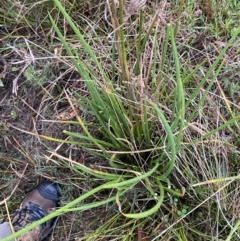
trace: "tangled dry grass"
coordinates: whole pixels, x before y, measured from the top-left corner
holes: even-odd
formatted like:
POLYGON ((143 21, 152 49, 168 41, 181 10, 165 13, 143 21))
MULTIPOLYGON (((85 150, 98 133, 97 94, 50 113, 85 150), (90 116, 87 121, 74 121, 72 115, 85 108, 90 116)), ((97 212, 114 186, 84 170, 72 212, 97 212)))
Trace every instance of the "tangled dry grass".
MULTIPOLYGON (((174 197, 169 190, 160 209, 151 216, 137 220, 127 218, 119 212, 119 207, 114 201, 100 207, 87 210, 69 212, 60 216, 58 224, 49 240, 219 240, 239 240, 239 216, 240 210, 239 191, 239 111, 240 95, 239 72, 240 56, 239 37, 234 40, 222 57, 223 61, 218 63, 201 87, 198 87, 221 52, 231 38, 238 22, 239 4, 234 1, 166 1, 60 1, 82 34, 109 78, 125 106, 142 100, 144 94, 159 105, 170 122, 172 113, 173 93, 176 73, 171 48, 166 49, 166 62, 161 70, 161 64, 168 23, 172 23, 176 34, 175 38, 181 69, 181 77, 184 81, 184 95, 188 104, 181 142, 173 170, 165 184, 166 188, 176 190, 185 189, 184 195, 174 197), (127 67, 119 59, 121 47, 114 39, 122 16, 126 51, 127 67), (131 75, 131 85, 135 93, 133 102, 128 102, 126 78, 131 75), (138 52, 139 21, 143 21, 141 41, 145 44, 142 52, 138 52), (194 99, 189 99, 196 89, 198 91, 194 99), (135 75, 139 63, 141 75, 135 75), (126 79, 122 83, 120 78, 124 73, 126 79)), ((98 171, 118 173, 118 169, 109 165, 108 158, 97 156, 78 145, 71 143, 72 138, 62 132, 67 131, 83 135, 84 131, 78 126, 76 118, 79 115, 92 135, 97 138, 102 138, 101 129, 90 111, 75 100, 74 91, 85 98, 89 98, 90 92, 72 60, 79 55, 86 68, 97 80, 98 87, 109 91, 109 87, 103 80, 101 73, 53 1, 13 1, 0 2, 0 21, 5 24, 0 25, 0 54, 1 58, 0 81, 0 162, 1 217, 6 216, 6 208, 11 211, 16 209, 27 191, 40 181, 46 179, 58 182, 61 187, 63 206, 104 183, 102 179, 75 169, 75 162, 98 171), (69 55, 59 38, 49 18, 49 13, 53 17, 75 57, 69 55), (68 100, 72 100, 73 109, 68 100)), ((130 152, 133 157, 128 159, 131 169, 136 163, 141 168, 136 173, 147 172, 146 161, 157 155, 163 149, 165 144, 158 149, 155 143, 160 144, 165 129, 157 121, 150 141, 155 145, 144 155, 138 150, 112 152, 121 162, 130 152)), ((139 212, 150 209, 155 205, 155 199, 145 194, 146 183, 140 182, 128 190, 122 201, 123 212, 139 212)), ((104 190, 79 203, 80 207, 112 197, 113 190, 104 190)), ((149 116, 149 122, 156 117, 149 116)), ((140 150, 144 145, 135 146, 140 150)))

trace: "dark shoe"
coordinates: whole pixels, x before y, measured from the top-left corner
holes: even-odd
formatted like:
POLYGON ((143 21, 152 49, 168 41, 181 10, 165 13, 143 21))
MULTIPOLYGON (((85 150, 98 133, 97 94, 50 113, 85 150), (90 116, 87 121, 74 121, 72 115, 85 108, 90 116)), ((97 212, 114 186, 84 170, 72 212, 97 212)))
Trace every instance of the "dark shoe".
MULTIPOLYGON (((57 186, 55 183, 48 181, 44 181, 31 190, 26 196, 22 202, 19 210, 15 211, 12 217, 12 224, 15 231, 17 231, 23 228, 29 224, 42 218, 48 214, 54 211, 56 207, 58 207, 60 203, 60 194, 57 186)), ((28 232, 22 235, 18 239, 18 241, 41 241, 49 235, 53 230, 56 219, 52 219, 44 223, 28 232)))

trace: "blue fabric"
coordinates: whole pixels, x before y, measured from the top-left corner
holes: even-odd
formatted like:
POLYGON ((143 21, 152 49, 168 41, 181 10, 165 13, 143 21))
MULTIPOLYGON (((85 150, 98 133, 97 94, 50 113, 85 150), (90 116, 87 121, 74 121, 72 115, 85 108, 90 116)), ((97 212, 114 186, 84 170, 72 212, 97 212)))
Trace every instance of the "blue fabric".
MULTIPOLYGON (((12 233, 10 226, 11 225, 7 222, 3 222, 5 223, 0 224, 0 240, 2 240, 2 239, 7 237, 11 235, 12 233)), ((13 239, 12 241, 14 241, 13 239)))

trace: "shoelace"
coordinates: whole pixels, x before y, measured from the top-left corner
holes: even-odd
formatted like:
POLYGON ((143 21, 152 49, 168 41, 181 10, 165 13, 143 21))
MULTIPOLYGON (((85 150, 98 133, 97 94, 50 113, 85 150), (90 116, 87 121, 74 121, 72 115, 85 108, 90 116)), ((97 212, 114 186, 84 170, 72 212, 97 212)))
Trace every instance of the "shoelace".
MULTIPOLYGON (((12 224, 15 230, 17 230, 24 227, 29 224, 42 218, 45 216, 44 210, 38 205, 30 202, 28 202, 26 206, 21 209, 17 210, 13 213, 12 222, 12 224)), ((44 229, 46 227, 46 223, 44 223, 40 225, 40 230, 44 229)))

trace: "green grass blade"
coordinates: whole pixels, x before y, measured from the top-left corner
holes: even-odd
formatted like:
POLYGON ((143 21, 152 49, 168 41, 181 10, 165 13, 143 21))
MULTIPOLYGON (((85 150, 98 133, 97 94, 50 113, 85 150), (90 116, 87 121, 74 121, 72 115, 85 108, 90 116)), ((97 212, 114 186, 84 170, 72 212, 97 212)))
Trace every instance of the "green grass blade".
POLYGON ((167 164, 167 169, 162 176, 162 177, 166 177, 170 174, 173 169, 175 163, 176 157, 176 144, 174 140, 173 134, 171 128, 166 119, 164 115, 160 109, 159 109, 155 103, 151 103, 151 104, 158 115, 162 123, 167 134, 168 141, 167 148, 168 146, 170 153, 171 151, 171 157, 167 164))

